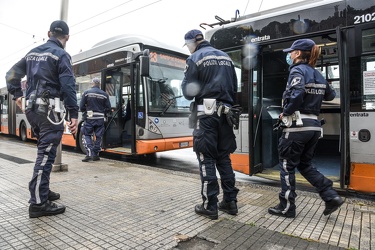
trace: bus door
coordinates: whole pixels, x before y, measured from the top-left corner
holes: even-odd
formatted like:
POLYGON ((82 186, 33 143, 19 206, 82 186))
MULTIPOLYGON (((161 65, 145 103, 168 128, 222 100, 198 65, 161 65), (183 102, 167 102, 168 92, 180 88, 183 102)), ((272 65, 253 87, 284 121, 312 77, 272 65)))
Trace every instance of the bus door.
POLYGON ((257 75, 255 81, 259 86, 254 89, 250 98, 254 106, 254 111, 248 115, 255 120, 249 126, 253 136, 252 143, 253 148, 250 152, 250 170, 251 174, 255 174, 261 171, 263 176, 279 179, 278 152, 278 141, 282 133, 282 129, 274 130, 273 126, 278 120, 279 114, 281 113, 282 95, 286 87, 289 74, 289 66, 286 62, 286 54, 283 49, 288 48, 296 39, 307 38, 314 40, 316 44, 322 48, 322 55, 317 64, 317 68, 327 80, 331 83, 337 94, 335 100, 323 103, 319 119, 325 118, 327 124, 323 126, 324 132, 324 137, 318 143, 315 156, 313 160, 313 165, 318 168, 321 172, 334 181, 339 181, 341 172, 340 163, 340 147, 341 137, 340 124, 341 120, 340 87, 341 82, 339 71, 339 57, 337 40, 337 35, 331 31, 331 34, 318 34, 313 37, 296 37, 260 44, 256 69, 255 67, 252 74, 257 75), (261 106, 260 110, 255 107, 261 106), (258 122, 254 118, 259 118, 258 122))
POLYGON ((132 69, 133 65, 127 65, 116 68, 108 69, 103 72, 104 86, 105 91, 108 93, 110 99, 112 110, 107 119, 105 133, 103 137, 103 147, 108 151, 117 151, 130 154, 134 152, 135 141, 134 130, 134 120, 132 114, 132 107, 134 107, 134 92, 133 94, 134 85, 132 69))
POLYGON ((349 67, 348 66, 350 85, 350 96, 349 131, 350 165, 347 172, 347 180, 348 188, 352 190, 370 193, 375 193, 375 187, 374 183, 375 179, 375 125, 374 127, 375 119, 375 22, 356 26, 355 28, 348 30, 348 38, 355 38, 353 39, 348 39, 349 67))
POLYGON ((262 102, 263 102, 262 93, 262 67, 257 66, 262 64, 262 54, 260 53, 257 58, 258 62, 254 67, 249 73, 249 88, 248 90, 250 98, 249 103, 249 140, 249 155, 250 153, 249 162, 250 170, 249 174, 252 175, 263 171, 263 163, 261 159, 262 146, 262 125, 263 127, 262 118, 263 107, 262 102))
MULTIPOLYGON (((288 66, 285 61, 285 53, 281 50, 282 46, 280 43, 268 44, 263 43, 258 45, 258 49, 257 62, 252 74, 253 76, 253 90, 250 98, 253 104, 253 112, 248 116, 253 117, 253 122, 249 124, 251 133, 253 137, 250 153, 250 171, 252 175, 261 172, 269 176, 275 174, 276 180, 279 175, 278 171, 273 171, 278 169, 278 153, 277 149, 278 143, 278 139, 281 134, 281 130, 274 130, 273 127, 277 121, 281 112, 282 94, 285 89, 288 77, 288 66)), ((284 43, 289 45, 289 43, 284 43)))

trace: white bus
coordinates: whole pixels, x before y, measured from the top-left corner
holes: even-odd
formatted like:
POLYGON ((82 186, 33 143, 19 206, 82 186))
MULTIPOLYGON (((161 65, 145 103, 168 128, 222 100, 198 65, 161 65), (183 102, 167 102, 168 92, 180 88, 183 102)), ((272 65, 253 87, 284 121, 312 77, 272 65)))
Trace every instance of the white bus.
POLYGON ((234 19, 231 23, 226 21, 209 25, 205 38, 215 47, 228 53, 234 61, 240 81, 237 101, 244 109, 240 122, 240 129, 236 130, 238 150, 232 155, 234 168, 249 175, 258 174, 268 177, 274 176, 278 179, 278 155, 277 148, 280 132, 273 131, 273 125, 277 120, 280 113, 281 98, 287 82, 289 71, 285 58, 286 54, 281 50, 289 47, 296 39, 307 38, 314 40, 321 48, 322 54, 317 67, 336 90, 337 95, 334 101, 323 103, 320 118, 325 118, 324 137, 319 141, 314 160, 315 166, 322 172, 334 180, 338 188, 370 193, 375 193, 375 42, 375 0, 331 0, 321 1, 309 1, 234 19), (221 27, 212 27, 218 23, 221 27))
MULTIPOLYGON (((183 72, 187 55, 185 51, 161 43, 153 39, 137 35, 122 35, 102 41, 89 50, 72 56, 73 68, 76 80, 77 99, 79 104, 83 92, 91 87, 91 80, 96 77, 101 78, 101 88, 109 94, 112 110, 107 119, 105 132, 103 138, 102 147, 104 151, 120 154, 135 155, 150 154, 163 151, 192 147, 192 131, 188 126, 188 119, 190 102, 182 96, 181 83, 184 76, 183 72)), ((34 137, 24 114, 14 105, 14 101, 10 101, 11 97, 7 96, 7 92, 3 89, 2 100, 3 110, 1 122, 1 132, 18 135, 23 140, 34 137), (16 112, 18 117, 24 117, 19 119, 14 116, 16 112), (14 106, 11 110, 9 106, 14 106)), ((80 115, 80 123, 76 141, 66 128, 61 144, 76 147, 84 152, 86 151, 82 143, 81 127, 83 122, 80 115)))

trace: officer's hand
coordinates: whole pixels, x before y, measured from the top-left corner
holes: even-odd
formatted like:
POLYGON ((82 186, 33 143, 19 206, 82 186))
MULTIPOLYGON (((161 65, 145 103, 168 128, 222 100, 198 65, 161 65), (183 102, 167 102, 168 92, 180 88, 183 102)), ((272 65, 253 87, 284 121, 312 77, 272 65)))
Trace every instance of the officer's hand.
POLYGON ((22 111, 22 112, 26 111, 22 109, 22 100, 24 97, 23 96, 16 99, 16 104, 22 111))
POLYGON ((71 133, 75 136, 77 132, 78 123, 78 119, 75 119, 73 118, 69 121, 71 122, 67 124, 69 129, 71 133))

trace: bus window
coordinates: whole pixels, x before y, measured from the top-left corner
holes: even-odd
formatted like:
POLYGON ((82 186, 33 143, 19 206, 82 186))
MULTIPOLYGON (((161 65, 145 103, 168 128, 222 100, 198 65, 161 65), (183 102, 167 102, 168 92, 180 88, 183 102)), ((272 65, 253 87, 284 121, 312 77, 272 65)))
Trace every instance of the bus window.
MULTIPOLYGON (((375 28, 371 28, 373 29, 367 29, 362 31, 362 52, 370 52, 374 51, 375 41, 375 28)), ((375 70, 375 68, 372 69, 375 70)))
POLYGON ((164 60, 159 60, 158 63, 151 63, 150 73, 150 77, 148 77, 147 82, 148 108, 149 112, 153 112, 164 115, 170 113, 188 113, 189 112, 190 101, 184 98, 182 94, 181 84, 184 77, 183 70, 184 64, 173 60, 179 60, 181 59, 164 56, 164 60), (171 65, 171 61, 176 63, 171 65))
POLYGON ((226 52, 232 60, 232 61, 234 65, 237 78, 237 90, 236 103, 246 109, 243 109, 243 113, 247 112, 247 100, 242 98, 243 94, 242 92, 247 91, 247 86, 244 86, 241 84, 247 82, 243 80, 243 73, 242 69, 241 64, 242 57, 241 50, 235 50, 233 51, 226 52))
POLYGON ((371 56, 366 56, 361 59, 362 63, 361 63, 363 75, 362 88, 362 98, 361 102, 362 110, 364 111, 371 110, 375 110, 375 56, 373 55, 371 56))
POLYGON ((77 102, 79 106, 80 102, 82 95, 87 89, 91 88, 91 80, 96 77, 100 79, 100 74, 90 74, 92 75, 88 75, 80 76, 76 77, 76 88, 77 102))
POLYGON ((3 95, 5 96, 1 96, 1 102, 2 100, 1 105, 2 103, 1 108, 1 114, 4 115, 8 114, 8 108, 7 95, 3 95))
POLYGON ((328 65, 323 66, 319 66, 316 68, 326 79, 329 82, 336 93, 336 96, 334 100, 327 102, 323 101, 323 108, 328 102, 329 106, 333 104, 340 105, 340 83, 339 79, 340 79, 339 71, 339 67, 337 64, 333 65, 328 64, 328 65))
POLYGON ((374 31, 375 33, 375 28, 362 30, 362 53, 366 53, 366 55, 350 58, 349 62, 350 73, 350 90, 351 112, 359 112, 375 110, 375 54, 374 56, 375 48, 375 38, 374 31))

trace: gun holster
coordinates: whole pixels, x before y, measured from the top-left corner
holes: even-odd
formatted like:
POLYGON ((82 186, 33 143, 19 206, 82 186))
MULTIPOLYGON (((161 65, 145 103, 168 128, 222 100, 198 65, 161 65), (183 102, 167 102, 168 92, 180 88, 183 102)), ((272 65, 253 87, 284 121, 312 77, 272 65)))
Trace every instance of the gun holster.
POLYGON ((194 101, 190 103, 190 108, 191 114, 189 116, 189 128, 195 128, 197 121, 197 106, 195 102, 194 101))

